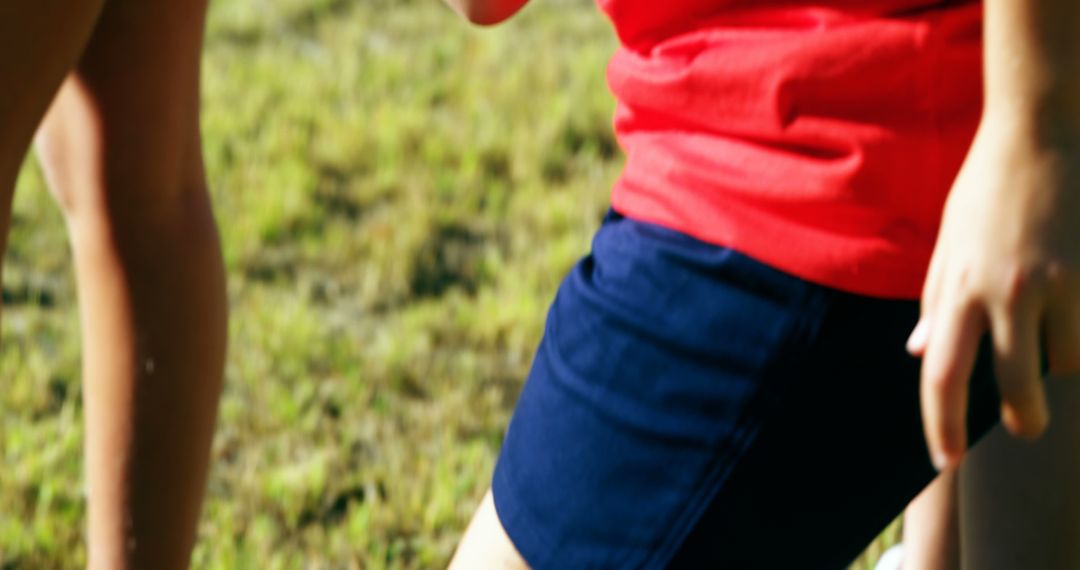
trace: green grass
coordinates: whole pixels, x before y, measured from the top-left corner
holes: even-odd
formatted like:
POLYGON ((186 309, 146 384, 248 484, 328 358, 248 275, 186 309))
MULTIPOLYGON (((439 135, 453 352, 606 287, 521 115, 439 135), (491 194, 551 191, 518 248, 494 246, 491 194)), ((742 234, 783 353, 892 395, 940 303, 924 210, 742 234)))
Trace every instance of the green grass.
MULTIPOLYGON (((612 106, 602 72, 615 43, 606 23, 586 0, 545 0, 503 28, 471 30, 435 0, 219 0, 213 3, 206 49, 203 122, 208 169, 226 253, 232 316, 230 353, 214 462, 194 566, 198 568, 430 568, 444 565, 487 482, 506 422, 539 337, 546 307, 561 277, 587 248, 621 163, 610 129, 612 106)), ((5 278, 0 403, 0 568, 75 568, 82 564, 81 394, 75 297, 64 227, 35 167, 29 163, 19 184, 5 278)))

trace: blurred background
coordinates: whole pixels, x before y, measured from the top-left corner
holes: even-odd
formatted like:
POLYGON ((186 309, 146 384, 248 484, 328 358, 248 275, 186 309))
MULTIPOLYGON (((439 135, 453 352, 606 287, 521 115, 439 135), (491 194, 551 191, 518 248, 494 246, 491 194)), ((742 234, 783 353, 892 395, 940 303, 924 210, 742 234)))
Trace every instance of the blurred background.
MULTIPOLYGON (((437 0, 213 0, 204 67, 204 147, 230 279, 231 343, 212 472, 193 567, 218 569, 367 568, 438 568, 445 565, 490 476, 505 426, 541 333, 545 311, 562 276, 587 249, 622 161, 610 127, 613 106, 603 72, 616 40, 590 0, 539 0, 508 24, 488 31, 467 27, 437 0)), ((20 179, 3 287, 3 338, 0 353, 0 569, 77 568, 84 564, 81 397, 76 301, 64 225, 31 159, 20 179)), ((864 569, 896 535, 895 524, 855 567, 864 569)))

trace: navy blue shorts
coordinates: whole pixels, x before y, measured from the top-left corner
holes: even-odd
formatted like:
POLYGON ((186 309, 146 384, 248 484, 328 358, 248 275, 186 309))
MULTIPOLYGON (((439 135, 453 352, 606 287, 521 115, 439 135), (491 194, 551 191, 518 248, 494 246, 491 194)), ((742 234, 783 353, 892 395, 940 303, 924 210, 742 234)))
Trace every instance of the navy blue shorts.
MULTIPOLYGON (((494 501, 501 522, 525 560, 536 569, 631 568, 841 568, 850 563, 935 475, 922 435, 918 395, 919 362, 905 352, 905 340, 918 319, 918 303, 863 297, 815 285, 771 268, 730 249, 707 244, 674 231, 609 213, 595 238, 592 251, 565 279, 549 312, 545 333, 511 422, 493 480, 494 501)), ((969 429, 973 441, 998 420, 998 403, 986 345, 973 374, 969 429)))

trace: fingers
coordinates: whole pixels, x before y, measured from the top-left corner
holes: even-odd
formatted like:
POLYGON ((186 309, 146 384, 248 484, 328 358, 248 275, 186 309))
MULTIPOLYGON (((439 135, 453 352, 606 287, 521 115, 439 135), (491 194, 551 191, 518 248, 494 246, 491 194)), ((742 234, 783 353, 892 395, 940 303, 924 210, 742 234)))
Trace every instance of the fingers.
POLYGON ((924 355, 929 339, 929 334, 932 328, 932 317, 924 315, 920 319, 907 341, 906 348, 909 354, 919 357, 924 355))
POLYGON ((1039 330, 1040 313, 1031 302, 993 316, 991 325, 995 351, 995 371, 1001 396, 1001 420, 1007 430, 1015 436, 1031 439, 1043 434, 1049 420, 1049 414, 1040 369, 1039 330))
POLYGON ((936 307, 940 293, 941 268, 945 263, 943 254, 938 250, 932 257, 922 295, 921 312, 920 319, 909 337, 906 348, 910 355, 919 357, 924 356, 933 323, 933 313, 936 307))
POLYGON ((980 339, 986 327, 986 319, 979 304, 972 300, 961 303, 943 303, 942 313, 934 317, 934 329, 929 336, 923 361, 921 392, 924 426, 931 459, 939 470, 956 468, 966 447, 966 425, 968 394, 968 382, 973 368, 980 339))

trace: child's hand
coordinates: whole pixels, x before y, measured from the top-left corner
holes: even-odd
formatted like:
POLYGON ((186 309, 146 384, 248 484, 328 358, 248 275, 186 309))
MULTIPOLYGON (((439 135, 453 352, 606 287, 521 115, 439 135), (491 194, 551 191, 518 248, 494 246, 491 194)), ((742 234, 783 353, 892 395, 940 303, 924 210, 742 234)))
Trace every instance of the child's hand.
POLYGON ((1040 370, 1040 353, 1045 348, 1053 373, 1080 372, 1080 137, 1049 136, 1024 122, 987 116, 948 198, 942 225, 923 294, 922 317, 908 345, 911 353, 922 356, 922 401, 925 432, 933 461, 940 470, 957 466, 966 446, 966 418, 969 380, 981 336, 989 330, 993 338, 995 369, 1002 400, 1002 421, 1011 434, 1031 439, 1043 433, 1049 419, 1040 370))

